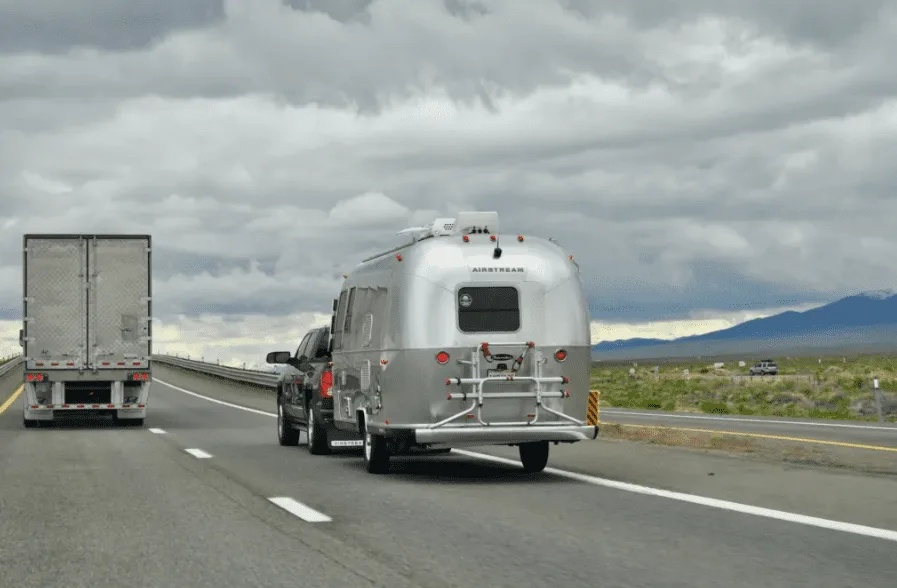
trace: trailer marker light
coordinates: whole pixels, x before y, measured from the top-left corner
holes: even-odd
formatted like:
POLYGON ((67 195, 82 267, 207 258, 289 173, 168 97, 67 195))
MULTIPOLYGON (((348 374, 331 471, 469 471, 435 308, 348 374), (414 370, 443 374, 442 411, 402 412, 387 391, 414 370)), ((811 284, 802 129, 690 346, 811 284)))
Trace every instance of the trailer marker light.
POLYGON ((468 235, 464 235, 463 237, 463 241, 465 242, 469 242, 470 240, 468 235))
POLYGON ((532 419, 536 417, 535 413, 531 413, 527 415, 527 418, 532 419))
POLYGON ((100 405, 96 404, 92 405, 92 408, 100 408, 100 405))
POLYGON ((566 376, 562 376, 562 383, 567 384, 570 382, 569 378, 566 376))
POLYGON ((437 362, 444 365, 445 364, 449 361, 450 357, 448 353, 444 351, 439 351, 441 352, 437 353, 436 358, 437 362))
POLYGON ((54 408, 54 405, 52 404, 50 404, 45 407, 49 409, 50 409, 54 408))
POLYGON ((44 365, 44 363, 42 362, 36 363, 36 366, 39 367, 43 367, 44 365))
POLYGON ((144 404, 138 404, 138 408, 144 408, 147 406, 144 404))
POLYGON ((531 348, 535 347, 535 343, 532 341, 531 341, 527 343, 527 347, 530 348, 531 348))
POLYGON ((491 241, 494 242, 498 239, 497 238, 495 235, 491 235, 490 238, 491 241))
POLYGON ((386 365, 388 364, 388 360, 387 359, 383 359, 381 360, 380 361, 381 365, 386 365))
POLYGON ((79 404, 78 403, 77 408, 84 408, 84 405, 83 404, 79 404))
POLYGON ((33 409, 37 409, 40 407, 37 405, 32 405, 31 408, 33 409))
POLYGON ((564 396, 565 398, 569 398, 570 397, 570 393, 569 390, 564 390, 564 396))
POLYGON ((523 242, 524 241, 524 237, 522 235, 518 235, 517 239, 519 242, 523 242))
POLYGON ((332 386, 333 380, 332 375, 332 371, 328 370, 322 371, 321 377, 319 389, 320 389, 320 396, 326 398, 332 396, 332 386))
POLYGON ((67 362, 66 366, 73 366, 75 365, 74 362, 67 362))
POLYGON ((466 415, 468 419, 472 419, 476 417, 475 416, 474 414, 468 414, 466 415))
POLYGON ((568 256, 569 260, 573 261, 574 260, 574 256, 572 255, 570 255, 568 256))
POLYGON ((396 254, 396 259, 401 262, 403 258, 401 254, 396 254))
POLYGON ((113 404, 109 404, 108 403, 107 408, 115 408, 115 405, 113 404))
POLYGON ((62 408, 69 408, 69 405, 68 404, 64 404, 63 403, 62 408))
POLYGON ((559 349, 561 350, 556 351, 555 356, 556 361, 561 362, 562 362, 566 359, 567 355, 567 351, 563 349, 559 349))

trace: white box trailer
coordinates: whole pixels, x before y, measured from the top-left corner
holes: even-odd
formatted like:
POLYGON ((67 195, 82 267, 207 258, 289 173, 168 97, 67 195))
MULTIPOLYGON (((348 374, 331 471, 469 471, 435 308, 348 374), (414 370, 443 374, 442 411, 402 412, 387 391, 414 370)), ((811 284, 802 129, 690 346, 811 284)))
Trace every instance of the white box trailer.
POLYGON ((24 426, 31 428, 63 416, 111 415, 117 423, 141 426, 146 415, 151 379, 152 330, 151 320, 152 300, 151 236, 145 235, 26 234, 23 240, 23 329, 19 332, 24 359, 24 426))

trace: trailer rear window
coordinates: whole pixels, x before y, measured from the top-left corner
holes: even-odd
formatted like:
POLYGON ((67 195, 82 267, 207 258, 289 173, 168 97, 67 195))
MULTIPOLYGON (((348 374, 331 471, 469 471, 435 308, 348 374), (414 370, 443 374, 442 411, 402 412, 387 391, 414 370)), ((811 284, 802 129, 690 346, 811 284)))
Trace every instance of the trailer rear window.
POLYGON ((519 294, 515 287, 499 286, 501 287, 466 287, 459 290, 458 297, 459 327, 461 331, 469 333, 492 332, 514 332, 520 328, 519 294))

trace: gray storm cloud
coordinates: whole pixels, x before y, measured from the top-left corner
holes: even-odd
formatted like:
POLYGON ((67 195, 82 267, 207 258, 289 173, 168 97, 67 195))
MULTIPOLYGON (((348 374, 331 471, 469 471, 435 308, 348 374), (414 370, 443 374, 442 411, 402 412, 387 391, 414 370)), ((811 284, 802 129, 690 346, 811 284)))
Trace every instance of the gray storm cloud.
POLYGON ((400 242, 395 231, 464 209, 499 210, 504 228, 558 238, 580 262, 595 319, 637 321, 689 317, 697 309, 771 308, 829 299, 859 290, 894 286, 897 264, 891 219, 897 214, 897 84, 889 58, 897 48, 897 11, 892 3, 691 1, 662 3, 572 0, 526 3, 507 0, 284 2, 275 0, 169 3, 59 2, 0 2, 0 318, 18 313, 21 233, 55 231, 151 232, 156 240, 159 311, 168 315, 325 312, 341 275, 362 257, 400 242))

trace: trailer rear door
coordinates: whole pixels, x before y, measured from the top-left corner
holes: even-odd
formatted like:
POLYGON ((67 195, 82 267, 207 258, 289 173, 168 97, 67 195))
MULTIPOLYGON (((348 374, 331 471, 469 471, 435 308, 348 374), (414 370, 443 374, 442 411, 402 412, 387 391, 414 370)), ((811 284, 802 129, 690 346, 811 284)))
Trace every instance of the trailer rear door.
POLYGON ((70 369, 83 367, 86 356, 86 249, 84 241, 78 236, 26 236, 24 242, 24 350, 28 369, 70 369))
POLYGON ((89 240, 87 257, 91 283, 88 307, 88 318, 89 364, 91 368, 112 369, 147 367, 151 354, 150 331, 150 237, 120 236, 101 236, 89 240))

